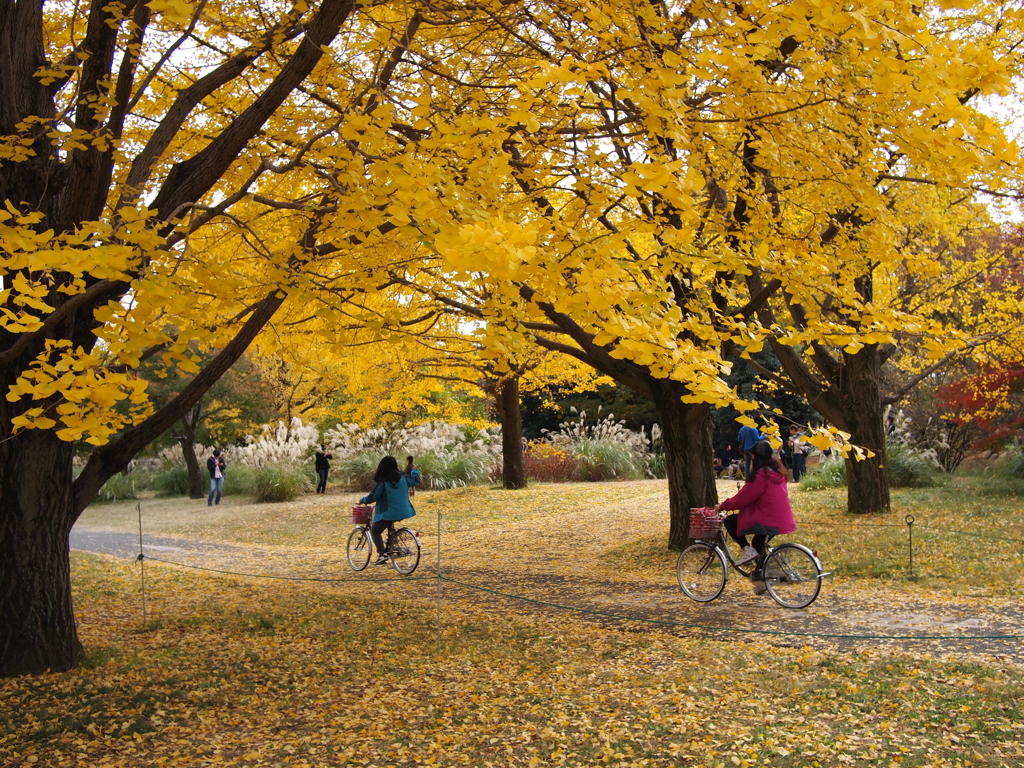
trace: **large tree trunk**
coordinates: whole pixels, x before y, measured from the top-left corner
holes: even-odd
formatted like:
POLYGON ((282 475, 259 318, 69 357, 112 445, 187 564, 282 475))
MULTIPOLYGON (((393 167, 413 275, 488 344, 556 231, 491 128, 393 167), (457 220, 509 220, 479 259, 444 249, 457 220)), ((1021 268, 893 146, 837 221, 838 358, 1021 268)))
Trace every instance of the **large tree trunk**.
POLYGON ((710 406, 702 403, 691 404, 682 402, 681 397, 688 392, 681 383, 663 380, 656 383, 654 401, 662 428, 666 460, 670 513, 669 546, 676 549, 685 548, 689 537, 689 511, 691 507, 711 506, 718 502, 712 458, 713 451, 710 406))
MULTIPOLYGON (((76 665, 83 650, 77 635, 71 597, 68 537, 77 515, 74 510, 71 479, 72 444, 58 439, 53 431, 27 430, 0 442, 0 606, 0 677, 66 670, 76 665)), ((8 425, 13 414, 5 401, 0 404, 0 418, 8 425)))
POLYGON ((841 380, 841 385, 844 421, 841 427, 850 433, 851 443, 871 451, 875 455, 858 461, 851 456, 846 459, 848 509, 849 513, 868 513, 890 510, 890 497, 885 452, 884 414, 879 379, 881 364, 877 347, 866 347, 853 354, 845 355, 844 375, 841 380))
POLYGON ((495 390, 495 402, 502 429, 503 475, 503 484, 506 489, 521 489, 527 487, 527 482, 522 434, 522 422, 518 375, 513 374, 498 383, 495 390))

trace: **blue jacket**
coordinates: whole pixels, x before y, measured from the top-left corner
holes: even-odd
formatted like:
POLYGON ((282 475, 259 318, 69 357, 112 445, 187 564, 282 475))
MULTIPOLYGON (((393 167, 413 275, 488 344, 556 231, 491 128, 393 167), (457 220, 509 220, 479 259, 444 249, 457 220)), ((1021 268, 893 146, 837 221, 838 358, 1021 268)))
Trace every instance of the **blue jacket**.
POLYGON ((416 513, 409 499, 409 487, 418 485, 420 478, 420 473, 419 469, 413 469, 410 474, 403 474, 397 482, 378 482, 370 493, 359 501, 364 504, 371 503, 376 503, 373 522, 402 520, 413 517, 416 513))
POLYGON ((740 428, 737 439, 740 445, 741 450, 750 451, 754 445, 764 439, 760 432, 756 429, 748 426, 744 426, 740 428))

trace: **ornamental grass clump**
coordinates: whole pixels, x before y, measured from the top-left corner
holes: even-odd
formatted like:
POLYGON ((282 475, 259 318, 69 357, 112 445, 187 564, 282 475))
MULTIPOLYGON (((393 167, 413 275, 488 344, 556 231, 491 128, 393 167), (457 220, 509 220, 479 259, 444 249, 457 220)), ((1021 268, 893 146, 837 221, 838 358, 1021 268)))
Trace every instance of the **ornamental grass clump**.
POLYGON ((137 492, 145 489, 148 485, 148 478, 144 478, 138 473, 125 473, 119 472, 108 479, 104 484, 97 495, 98 500, 111 503, 137 499, 137 492))
POLYGON ((395 456, 403 468, 405 456, 413 456, 422 475, 421 481, 425 487, 437 489, 488 483, 500 463, 501 443, 500 430, 471 428, 444 422, 431 422, 392 429, 380 427, 365 430, 354 424, 337 425, 325 433, 324 440, 332 450, 339 475, 353 488, 371 488, 378 461, 386 455, 395 456))
MULTIPOLYGON (((156 469, 151 482, 151 487, 162 497, 187 496, 190 490, 189 475, 180 445, 173 445, 160 450, 155 459, 156 469)), ((205 467, 206 458, 211 454, 212 449, 197 443, 194 447, 204 485, 208 480, 208 474, 205 467)))
POLYGON ((916 449, 899 437, 890 437, 886 442, 886 466, 888 470, 889 486, 893 488, 916 488, 932 486, 935 481, 935 474, 939 467, 935 459, 934 450, 923 451, 916 449))
MULTIPOLYGON (((613 413, 601 419, 599 406, 597 422, 588 424, 586 412, 578 412, 572 407, 569 412, 579 415, 577 420, 560 423, 558 432, 547 432, 546 439, 551 445, 572 455, 579 467, 579 479, 591 481, 612 480, 633 480, 645 476, 652 465, 649 461, 651 441, 642 428, 638 433, 628 429, 623 421, 615 422, 613 413)), ((660 439, 660 429, 657 435, 660 439)))
POLYGON ((189 494, 190 484, 188 471, 182 460, 179 464, 165 467, 159 471, 153 479, 152 486, 156 491, 158 496, 170 497, 177 496, 184 496, 189 494))
POLYGON ((303 468, 291 465, 269 466, 257 468, 253 471, 250 495, 258 502, 282 502, 292 500, 304 493, 311 491, 314 486, 312 477, 309 472, 303 468))
POLYGON ((250 495, 258 502, 279 502, 291 500, 313 489, 311 457, 320 443, 320 432, 314 424, 305 424, 298 418, 293 418, 287 426, 280 420, 276 426, 262 425, 260 437, 247 436, 245 446, 229 447, 224 451, 229 470, 225 472, 225 493, 230 483, 235 491, 250 495))

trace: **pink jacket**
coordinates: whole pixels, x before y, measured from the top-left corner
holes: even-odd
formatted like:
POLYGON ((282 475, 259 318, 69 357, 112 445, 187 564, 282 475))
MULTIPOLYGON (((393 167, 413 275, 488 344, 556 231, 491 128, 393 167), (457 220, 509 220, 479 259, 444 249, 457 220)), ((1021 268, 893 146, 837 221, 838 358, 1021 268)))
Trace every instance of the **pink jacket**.
POLYGON ((786 476, 766 468, 757 472, 753 479, 745 484, 737 494, 721 503, 720 508, 726 510, 739 510, 737 530, 742 536, 747 529, 758 524, 778 528, 781 535, 796 531, 796 524, 788 496, 786 476))

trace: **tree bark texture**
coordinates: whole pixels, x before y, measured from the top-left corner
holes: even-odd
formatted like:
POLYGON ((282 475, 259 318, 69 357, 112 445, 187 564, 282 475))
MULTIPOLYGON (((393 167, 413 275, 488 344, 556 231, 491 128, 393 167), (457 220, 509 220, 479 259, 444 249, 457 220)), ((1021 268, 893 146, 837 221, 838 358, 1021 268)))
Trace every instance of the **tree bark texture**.
MULTIPOLYGON (((83 651, 77 635, 71 595, 68 537, 75 518, 71 488, 72 445, 57 438, 53 432, 32 429, 0 443, 0 677, 66 670, 76 665, 83 651)), ((0 415, 7 424, 13 414, 6 401, 0 400, 0 415)))
POLYGON ((655 403, 663 433, 669 496, 669 546, 680 550, 687 545, 689 537, 689 514, 692 507, 712 506, 717 503, 717 492, 711 456, 713 452, 710 406, 702 403, 683 403, 681 398, 686 392, 684 385, 677 382, 662 380, 655 385, 655 403))
POLYGON ((521 489, 527 487, 527 481, 522 433, 522 420, 519 387, 519 377, 513 374, 496 385, 495 396, 496 408, 501 423, 502 431, 503 486, 507 489, 521 489))
POLYGON ((845 422, 842 428, 850 433, 853 444, 870 450, 875 455, 858 461, 851 457, 846 458, 848 512, 859 514, 890 510, 889 478, 886 464, 884 418, 880 381, 880 363, 877 348, 865 348, 854 354, 846 355, 843 378, 845 422))

